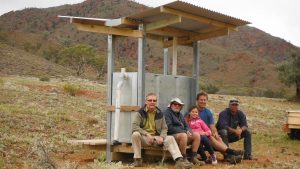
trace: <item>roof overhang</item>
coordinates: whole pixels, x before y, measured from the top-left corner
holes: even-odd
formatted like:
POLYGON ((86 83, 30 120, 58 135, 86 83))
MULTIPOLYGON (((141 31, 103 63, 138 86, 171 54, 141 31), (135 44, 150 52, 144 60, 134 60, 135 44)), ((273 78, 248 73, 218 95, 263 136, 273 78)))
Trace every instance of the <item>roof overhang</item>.
POLYGON ((160 40, 164 43, 164 47, 168 47, 172 46, 174 37, 179 45, 189 45, 194 42, 215 37, 226 35, 231 31, 236 31, 237 27, 249 24, 249 22, 235 18, 216 12, 181 1, 176 1, 171 3, 167 4, 138 13, 133 14, 128 16, 115 19, 107 19, 91 18, 67 16, 58 16, 60 17, 69 18, 71 23, 75 24, 79 30, 93 32, 140 38, 146 35, 149 38, 160 40), (139 30, 139 25, 143 23, 143 30, 139 30))

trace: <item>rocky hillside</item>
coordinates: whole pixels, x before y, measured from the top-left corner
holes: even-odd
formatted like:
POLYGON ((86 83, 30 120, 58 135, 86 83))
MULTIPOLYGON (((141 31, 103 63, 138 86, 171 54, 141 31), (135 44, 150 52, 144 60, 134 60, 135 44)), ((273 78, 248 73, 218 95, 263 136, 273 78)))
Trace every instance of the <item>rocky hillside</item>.
MULTIPOLYGON (((283 87, 277 77, 276 65, 282 61, 287 59, 290 52, 298 48, 297 47, 279 38, 270 35, 254 27, 245 26, 240 28, 238 32, 232 32, 229 36, 217 38, 201 42, 201 85, 213 85, 220 89, 221 93, 235 93, 237 86, 242 94, 250 94, 268 90, 277 91, 283 87)), ((17 57, 23 57, 22 52, 29 53, 41 58, 46 58, 50 54, 74 43, 84 43, 92 45, 100 51, 105 54, 107 46, 106 35, 97 34, 77 31, 73 25, 69 24, 67 20, 57 18, 57 15, 66 15, 105 18, 116 18, 147 9, 149 7, 127 0, 87 0, 79 4, 59 6, 45 9, 29 8, 20 11, 10 12, 5 14, 0 17, 0 42, 18 49, 17 57)), ((135 39, 127 39, 121 38, 117 40, 116 68, 125 67, 130 71, 136 71, 137 43, 135 39)), ((162 73, 162 46, 158 43, 149 40, 146 51, 147 57, 146 70, 149 72, 162 73)), ((191 75, 191 71, 190 66, 192 62, 191 55, 191 50, 187 47, 182 47, 178 53, 179 59, 179 74, 184 75, 191 75)), ((1 57, 6 57, 6 52, 2 51, 1 57)), ((8 64, 6 69, 16 69, 8 64)), ((1 73, 5 73, 0 69, 1 73)))
POLYGON ((51 62, 40 57, 29 53, 24 51, 7 45, 2 43, 0 43, 0 75, 22 75, 40 77, 56 77, 72 75, 74 74, 74 71, 70 69, 64 67, 51 62))

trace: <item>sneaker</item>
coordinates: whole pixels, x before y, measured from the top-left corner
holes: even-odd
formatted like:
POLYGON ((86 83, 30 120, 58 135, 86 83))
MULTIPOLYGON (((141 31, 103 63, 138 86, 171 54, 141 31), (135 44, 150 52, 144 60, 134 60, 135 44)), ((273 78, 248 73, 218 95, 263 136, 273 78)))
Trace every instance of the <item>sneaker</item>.
POLYGON ((134 167, 142 167, 142 159, 140 158, 134 158, 134 167))
POLYGON ((208 164, 212 164, 212 160, 213 159, 209 158, 205 160, 205 163, 208 164))
POLYGON ((217 159, 216 154, 212 154, 214 155, 211 155, 211 163, 212 165, 216 165, 217 163, 217 159))
POLYGON ((192 168, 193 165, 191 163, 187 163, 181 158, 177 160, 175 165, 175 169, 188 169, 192 168))
POLYGON ((236 164, 241 162, 242 158, 242 156, 240 155, 235 156, 233 155, 228 155, 225 160, 231 164, 236 164))
POLYGON ((186 158, 188 157, 183 157, 183 161, 186 163, 190 163, 188 159, 186 158))
POLYGON ((191 158, 191 163, 193 163, 195 165, 201 166, 205 165, 205 162, 203 161, 198 160, 196 156, 191 158))

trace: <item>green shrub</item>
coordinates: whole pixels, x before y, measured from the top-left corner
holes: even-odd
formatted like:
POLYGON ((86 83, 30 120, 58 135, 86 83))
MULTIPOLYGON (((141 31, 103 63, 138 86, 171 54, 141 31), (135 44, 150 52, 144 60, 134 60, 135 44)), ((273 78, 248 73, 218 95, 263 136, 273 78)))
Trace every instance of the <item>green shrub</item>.
POLYGON ((72 96, 75 96, 80 90, 80 86, 78 85, 67 83, 64 85, 64 90, 72 96))
POLYGON ((250 89, 247 94, 250 96, 260 97, 275 98, 284 98, 286 97, 286 93, 285 89, 275 90, 276 91, 269 89, 250 89))
POLYGON ((106 160, 106 154, 104 153, 100 153, 100 154, 97 159, 99 162, 105 162, 106 160))
POLYGON ((2 158, 0 158, 0 169, 2 169, 4 167, 4 163, 2 158))
POLYGON ((40 80, 41 81, 45 81, 49 82, 50 80, 50 78, 45 76, 44 77, 40 77, 39 81, 40 80))
POLYGON ((8 34, 3 32, 0 32, 0 42, 4 42, 5 43, 6 42, 7 43, 9 39, 8 34))
POLYGON ((219 88, 213 84, 209 84, 205 85, 201 85, 200 88, 210 94, 216 94, 219 90, 219 88))
POLYGON ((267 89, 267 90, 263 92, 263 96, 270 98, 283 98, 284 96, 284 92, 285 94, 284 90, 276 91, 270 90, 272 89, 267 89))
POLYGON ((4 81, 1 77, 0 79, 0 85, 1 87, 4 83, 4 81))

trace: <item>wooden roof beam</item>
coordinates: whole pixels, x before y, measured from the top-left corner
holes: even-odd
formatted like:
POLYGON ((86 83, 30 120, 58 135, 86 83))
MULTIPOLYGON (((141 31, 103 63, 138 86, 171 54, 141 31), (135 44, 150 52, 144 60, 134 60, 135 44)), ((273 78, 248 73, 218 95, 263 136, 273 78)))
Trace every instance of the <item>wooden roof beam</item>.
MULTIPOLYGON (((216 37, 221 36, 228 35, 229 31, 229 29, 227 28, 223 29, 221 29, 202 34, 199 34, 195 36, 191 36, 188 38, 189 37, 179 38, 178 41, 178 45, 187 45, 192 43, 198 41, 202 40, 216 37)), ((164 48, 171 47, 173 43, 173 40, 169 40, 171 41, 164 42, 164 48)))
POLYGON ((134 26, 138 26, 140 23, 129 19, 125 17, 123 17, 121 18, 109 20, 105 22, 105 26, 116 27, 114 26, 119 26, 124 24, 125 25, 134 26))
POLYGON ((157 35, 151 34, 146 34, 146 36, 147 38, 161 42, 163 42, 164 38, 165 37, 157 35))
POLYGON ((236 27, 233 25, 229 24, 218 21, 211 19, 196 15, 192 14, 182 11, 178 10, 163 6, 161 6, 160 9, 161 12, 179 16, 183 16, 182 17, 197 21, 198 22, 204 23, 206 24, 215 26, 220 27, 228 27, 229 29, 233 29, 236 27))
MULTIPOLYGON (((201 34, 208 33, 214 31, 220 30, 220 28, 216 27, 212 28, 208 27, 210 28, 201 29, 197 31, 194 32, 201 33, 201 34)), ((228 29, 231 31, 238 31, 238 30, 237 26, 235 29, 228 29)))
POLYGON ((89 25, 90 24, 95 25, 104 26, 105 21, 99 20, 91 20, 79 18, 70 18, 70 23, 77 23, 89 25))
POLYGON ((168 37, 181 37, 193 35, 197 35, 197 33, 195 33, 188 31, 182 30, 177 28, 169 27, 166 27, 162 28, 154 30, 148 31, 147 33, 163 36, 168 37))
POLYGON ((173 24, 180 23, 181 21, 181 16, 174 16, 164 19, 160 20, 150 23, 146 24, 145 29, 146 32, 149 31, 165 27, 173 24))
POLYGON ((202 40, 216 37, 221 36, 228 35, 229 33, 229 29, 227 28, 223 28, 225 29, 221 29, 214 31, 213 31, 203 34, 198 34, 200 35, 190 37, 190 39, 186 41, 183 41, 182 44, 190 44, 190 43, 202 40))
POLYGON ((142 31, 136 30, 127 29, 121 28, 115 28, 103 26, 93 25, 87 25, 78 23, 74 23, 77 27, 77 29, 82 31, 93 32, 107 34, 117 35, 121 36, 125 36, 139 38, 143 37, 143 35, 142 31))

